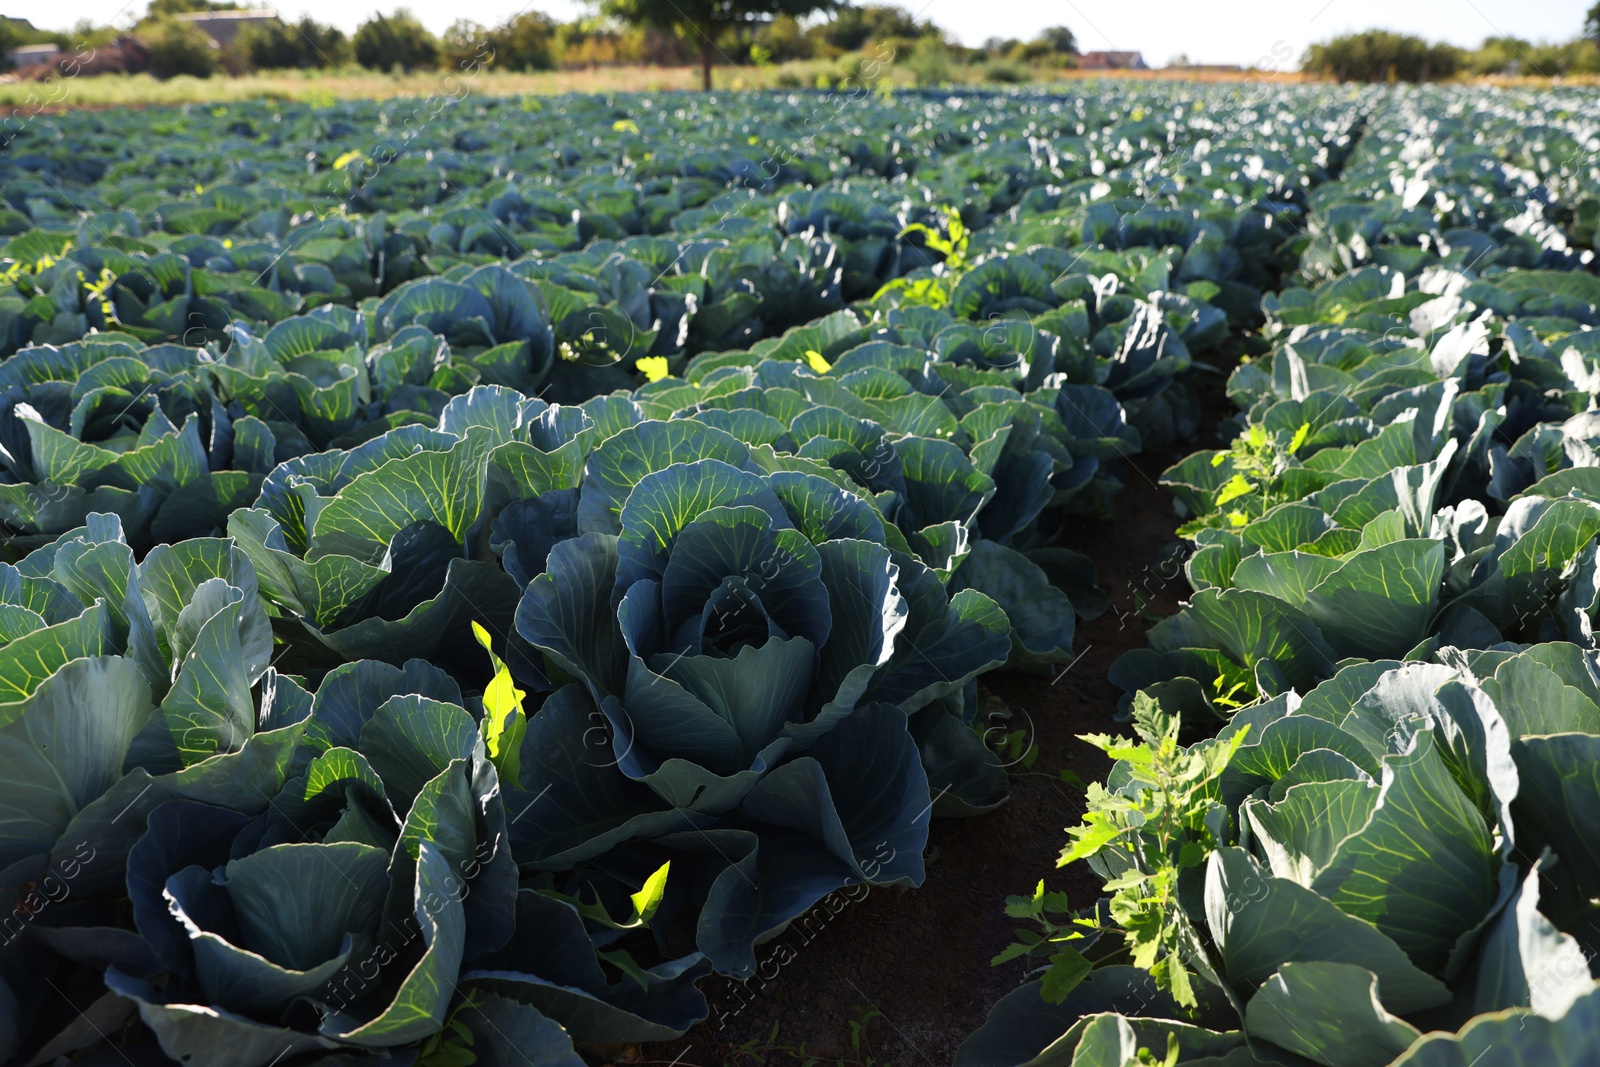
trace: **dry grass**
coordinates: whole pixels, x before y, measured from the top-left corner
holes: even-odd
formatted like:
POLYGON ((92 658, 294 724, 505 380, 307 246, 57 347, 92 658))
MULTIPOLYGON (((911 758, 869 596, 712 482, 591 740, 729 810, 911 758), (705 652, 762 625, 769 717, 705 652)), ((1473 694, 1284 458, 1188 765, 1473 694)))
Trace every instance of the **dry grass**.
POLYGON ((1600 74, 1572 74, 1557 77, 1534 76, 1490 75, 1476 78, 1474 83, 1504 87, 1542 90, 1578 87, 1592 88, 1600 85, 1600 74))
POLYGON ((0 84, 0 106, 62 108, 212 104, 257 100, 273 100, 323 104, 349 99, 382 99, 459 94, 464 85, 469 92, 496 95, 629 92, 692 88, 698 85, 698 73, 685 68, 618 67, 589 70, 529 73, 485 72, 471 78, 433 70, 393 76, 359 68, 311 71, 270 71, 238 77, 217 76, 203 79, 183 75, 162 81, 147 74, 127 75, 118 74, 55 79, 45 82, 20 81, 0 84))
POLYGON ((1317 80, 1315 76, 1295 71, 1228 70, 1207 68, 1166 68, 1144 71, 1105 71, 1074 69, 1055 71, 1052 80, 1073 81, 1101 78, 1112 78, 1149 81, 1175 81, 1213 83, 1256 81, 1267 81, 1275 83, 1296 83, 1317 80))
MULTIPOLYGON (((149 75, 102 75, 46 81, 0 80, 0 114, 125 107, 201 105, 260 100, 294 101, 325 107, 339 100, 458 95, 462 92, 498 96, 616 93, 698 89, 700 70, 689 67, 619 66, 535 73, 487 71, 470 77, 432 70, 396 75, 356 67, 311 71, 268 71, 237 77, 155 79, 149 75)), ((1282 84, 1318 81, 1317 76, 1300 72, 1176 68, 1144 71, 1105 71, 1011 67, 1024 73, 1034 84, 1076 83, 1108 78, 1143 81, 1242 82, 1262 80, 1282 84)), ((847 66, 833 60, 806 60, 766 66, 717 67, 713 79, 718 90, 828 88, 839 84, 847 66)), ((1563 78, 1496 76, 1460 79, 1461 83, 1532 89, 1600 85, 1600 75, 1576 75, 1563 78)), ((980 64, 971 66, 951 65, 947 71, 954 84, 982 84, 995 65, 980 64)), ((914 85, 914 74, 902 63, 889 63, 877 80, 892 89, 914 85)))
MULTIPOLYGON (((339 100, 456 95, 462 91, 497 96, 614 93, 698 89, 701 75, 696 68, 621 66, 537 73, 484 72, 470 78, 433 70, 396 75, 355 68, 313 71, 269 71, 238 77, 217 76, 205 79, 182 76, 162 81, 145 74, 62 78, 44 82, 0 81, 0 109, 28 112, 126 107, 220 104, 253 100, 293 101, 325 106, 339 100)), ((844 72, 834 61, 809 60, 764 67, 718 67, 713 80, 718 89, 828 88, 838 83, 844 72)), ((1035 82, 1061 82, 1110 77, 1149 80, 1237 81, 1265 76, 1277 81, 1299 81, 1302 76, 1293 72, 1259 75, 1244 71, 1171 71, 1117 72, 1036 69, 1028 72, 1035 82)), ((987 73, 986 66, 952 66, 949 75, 958 84, 982 83, 987 73)), ((913 84, 911 71, 890 63, 879 80, 895 89, 913 84)))

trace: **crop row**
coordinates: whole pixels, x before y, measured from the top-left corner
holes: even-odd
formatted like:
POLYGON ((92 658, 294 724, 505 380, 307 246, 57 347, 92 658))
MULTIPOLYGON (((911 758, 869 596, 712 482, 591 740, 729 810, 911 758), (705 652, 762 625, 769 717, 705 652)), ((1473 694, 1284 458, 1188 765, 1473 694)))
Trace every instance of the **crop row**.
POLYGON ((1007 911, 1032 923, 1009 954, 1035 960, 1043 975, 1002 1001, 957 1061, 975 1065, 1152 1062, 1203 1064, 1445 1065, 1588 1062, 1600 1054, 1592 902, 1600 882, 1591 844, 1600 738, 1600 652, 1595 639, 1600 513, 1596 421, 1600 286, 1593 272, 1594 139, 1600 120, 1593 98, 1574 93, 1531 115, 1482 92, 1398 90, 1374 106, 1344 171, 1311 193, 1296 285, 1263 298, 1268 352, 1243 360, 1228 380, 1239 431, 1227 449, 1197 452, 1165 472, 1183 518, 1190 600, 1114 666, 1138 739, 1090 738, 1118 760, 1061 858, 1087 860, 1104 881, 1108 899, 1075 913, 1058 893, 1015 898, 1007 911))

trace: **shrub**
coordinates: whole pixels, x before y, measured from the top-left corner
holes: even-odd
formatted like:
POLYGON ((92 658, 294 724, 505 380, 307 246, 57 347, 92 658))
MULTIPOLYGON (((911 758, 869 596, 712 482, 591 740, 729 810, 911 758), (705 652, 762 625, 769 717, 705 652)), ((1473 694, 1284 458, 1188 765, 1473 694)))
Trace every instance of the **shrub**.
POLYGON ((146 48, 152 73, 163 79, 179 75, 190 75, 203 78, 209 77, 217 68, 219 57, 211 39, 197 27, 190 24, 163 18, 150 23, 139 32, 146 48))
POLYGON ((1552 76, 1574 74, 1591 74, 1600 73, 1600 47, 1591 39, 1577 39, 1560 45, 1538 45, 1529 50, 1519 73, 1552 76))
POLYGON ((871 54, 851 53, 838 58, 834 65, 833 79, 840 89, 847 90, 869 89, 884 75, 887 65, 884 61, 871 54))
POLYGON ((984 70, 985 81, 1003 84, 1020 84, 1029 82, 1031 78, 1030 72, 1024 67, 1009 61, 1001 61, 988 64, 984 70))
POLYGON ((941 42, 931 39, 924 39, 917 44, 904 63, 911 73, 917 86, 937 86, 950 80, 950 57, 948 51, 941 42))

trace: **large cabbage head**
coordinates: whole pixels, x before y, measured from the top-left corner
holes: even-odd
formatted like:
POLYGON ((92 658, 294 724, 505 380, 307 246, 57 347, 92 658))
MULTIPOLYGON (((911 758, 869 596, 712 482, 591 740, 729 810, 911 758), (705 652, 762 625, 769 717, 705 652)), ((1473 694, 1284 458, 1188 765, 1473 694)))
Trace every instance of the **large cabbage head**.
POLYGON ((298 768, 269 801, 241 811, 180 796, 151 810, 146 831, 127 856, 127 886, 135 924, 168 978, 159 992, 140 978, 114 969, 106 977, 113 990, 133 1000, 169 1055, 243 1067, 257 1067, 283 1054, 347 1046, 374 1049, 423 1040, 443 1027, 464 959, 499 949, 511 938, 515 923, 516 871, 508 849, 497 772, 487 756, 483 734, 448 675, 418 660, 399 667, 363 660, 331 672, 313 699, 300 694, 298 768))
POLYGON ((815 472, 760 469, 757 453, 728 434, 688 420, 638 423, 606 440, 589 457, 575 519, 581 534, 552 548, 546 572, 531 581, 518 612, 518 631, 564 671, 587 684, 610 724, 617 763, 628 776, 644 782, 670 803, 697 811, 724 812, 738 804, 771 768, 812 745, 859 708, 886 703, 910 713, 954 692, 1007 656, 1009 623, 991 599, 971 589, 949 598, 934 574, 908 554, 887 548, 883 522, 869 502, 815 472))

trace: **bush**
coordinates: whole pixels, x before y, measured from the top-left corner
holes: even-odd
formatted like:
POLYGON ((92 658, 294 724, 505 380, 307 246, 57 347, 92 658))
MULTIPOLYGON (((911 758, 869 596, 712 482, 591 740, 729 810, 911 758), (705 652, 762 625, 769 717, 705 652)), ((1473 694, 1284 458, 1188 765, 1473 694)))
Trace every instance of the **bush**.
POLYGON ((984 79, 989 82, 1004 84, 1020 84, 1029 82, 1032 78, 1031 73, 1024 67, 1009 61, 1001 61, 988 64, 984 70, 984 79))
POLYGON ((1336 38, 1328 42, 1312 45, 1302 63, 1306 71, 1342 81, 1388 82, 1392 81, 1421 82, 1451 78, 1462 70, 1468 58, 1463 50, 1446 44, 1432 44, 1418 37, 1381 31, 1370 31, 1336 38))
POLYGON ((905 61, 905 66, 911 73, 916 85, 925 87, 942 85, 950 80, 950 58, 948 50, 940 41, 925 38, 917 44, 905 61))
POLYGON ((156 77, 164 79, 179 75, 207 78, 217 69, 219 58, 217 51, 210 38, 194 25, 165 18, 160 18, 140 28, 139 35, 146 48, 151 71, 156 77))
POLYGON ((358 27, 353 39, 354 57, 359 64, 372 70, 388 70, 397 66, 406 71, 436 66, 440 60, 438 40, 405 8, 399 8, 391 15, 378 14, 358 27))
POLYGON ((833 66, 832 77, 833 83, 842 91, 870 90, 883 78, 890 64, 875 54, 850 53, 837 58, 833 66))
POLYGON ((1048 59, 1054 58, 1056 54, 1054 48, 1042 41, 1035 40, 1018 44, 1009 49, 1005 58, 1013 62, 1028 64, 1040 63, 1048 59))
POLYGON ((1530 48, 1518 73, 1551 76, 1574 74, 1591 74, 1600 73, 1600 45, 1589 39, 1579 39, 1559 45, 1540 45, 1530 48))

